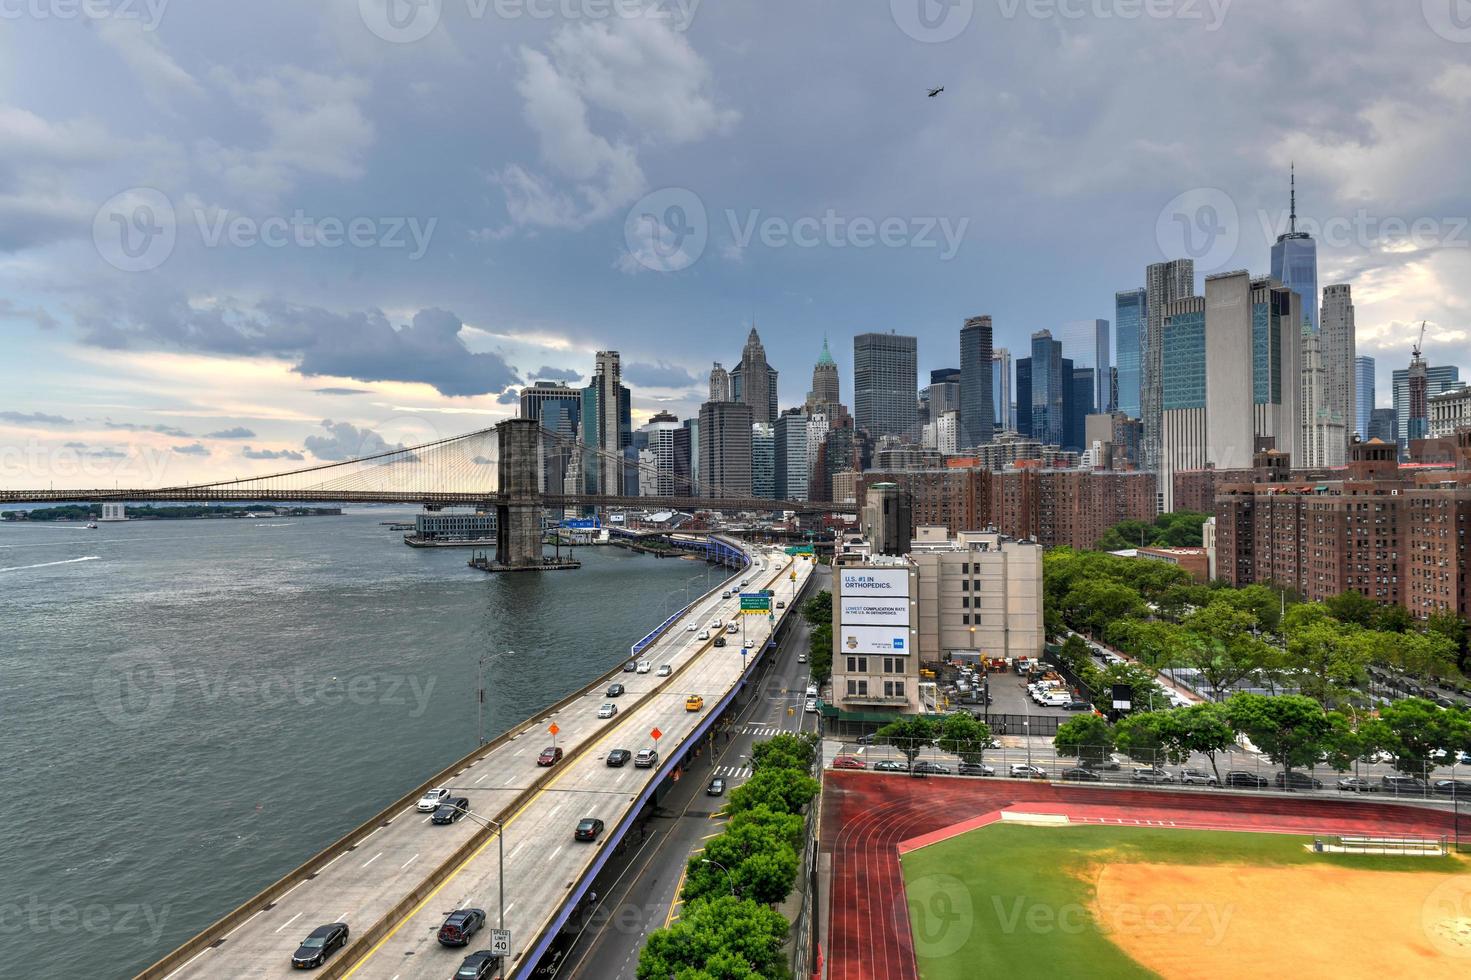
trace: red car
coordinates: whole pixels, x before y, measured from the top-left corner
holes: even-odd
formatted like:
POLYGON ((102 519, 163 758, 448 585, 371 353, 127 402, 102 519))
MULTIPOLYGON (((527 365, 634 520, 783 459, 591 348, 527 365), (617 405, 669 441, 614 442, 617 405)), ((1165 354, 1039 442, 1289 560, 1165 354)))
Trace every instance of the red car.
POLYGON ((852 756, 839 756, 834 759, 832 766, 835 769, 845 769, 862 770, 867 768, 865 763, 862 759, 852 756))
POLYGON ((559 747, 547 747, 542 751, 537 760, 537 766, 549 767, 554 765, 562 760, 563 756, 563 749, 559 747))

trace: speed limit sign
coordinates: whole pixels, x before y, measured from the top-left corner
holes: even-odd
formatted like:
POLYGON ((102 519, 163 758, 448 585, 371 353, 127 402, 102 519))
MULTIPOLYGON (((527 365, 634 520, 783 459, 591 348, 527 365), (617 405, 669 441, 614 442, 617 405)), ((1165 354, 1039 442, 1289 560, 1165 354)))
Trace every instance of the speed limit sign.
POLYGON ((490 951, 495 955, 504 957, 509 955, 511 936, 510 930, 491 929, 490 951))

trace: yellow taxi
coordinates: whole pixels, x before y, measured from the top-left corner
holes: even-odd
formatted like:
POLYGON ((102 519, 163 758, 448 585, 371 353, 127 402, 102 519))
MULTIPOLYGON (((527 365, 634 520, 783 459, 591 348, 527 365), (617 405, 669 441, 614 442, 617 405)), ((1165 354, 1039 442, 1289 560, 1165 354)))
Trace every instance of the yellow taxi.
POLYGON ((702 696, 692 694, 686 698, 686 711, 695 712, 702 710, 704 706, 704 700, 702 696))

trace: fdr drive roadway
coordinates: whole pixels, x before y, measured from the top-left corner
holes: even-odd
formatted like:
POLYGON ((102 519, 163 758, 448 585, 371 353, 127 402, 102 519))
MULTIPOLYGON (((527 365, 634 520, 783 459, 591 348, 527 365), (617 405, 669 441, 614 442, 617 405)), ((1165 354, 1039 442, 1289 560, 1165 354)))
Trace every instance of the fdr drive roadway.
POLYGON ((795 603, 812 573, 812 562, 767 548, 752 552, 752 566, 721 588, 733 588, 742 575, 750 580, 744 591, 773 589, 774 625, 763 615, 739 616, 739 597, 723 599, 719 590, 699 600, 638 658, 652 662, 648 673, 622 672, 612 679, 627 689, 621 697, 607 698, 604 680, 485 745, 442 779, 453 795, 470 799, 470 815, 453 824, 434 825, 407 800, 356 832, 324 863, 308 863, 140 975, 151 980, 228 977, 285 977, 294 972, 289 959, 303 936, 321 924, 345 921, 352 932, 347 947, 330 958, 317 976, 375 978, 451 977, 467 951, 491 947, 489 928, 499 924, 500 848, 504 846, 505 927, 512 933, 505 977, 528 975, 642 806, 730 701, 784 616, 796 612, 795 603), (488 926, 462 951, 439 947, 435 934, 449 912, 466 906, 485 910, 488 926), (652 768, 608 767, 606 757, 615 747, 635 752, 656 746, 650 732, 658 728, 659 763, 652 768), (573 828, 584 817, 600 818, 608 828, 595 843, 574 841, 573 828), (710 626, 715 618, 743 624, 751 655, 742 656, 741 634, 717 634, 710 626), (549 725, 566 756, 552 768, 537 767, 537 755, 554 741, 549 725), (617 715, 600 720, 599 707, 617 704, 617 715), (701 710, 686 710, 690 694, 704 698, 701 710), (504 842, 497 842, 494 823, 504 824, 504 842), (714 647, 716 635, 726 635, 727 646, 714 647), (671 676, 657 674, 667 663, 671 676))

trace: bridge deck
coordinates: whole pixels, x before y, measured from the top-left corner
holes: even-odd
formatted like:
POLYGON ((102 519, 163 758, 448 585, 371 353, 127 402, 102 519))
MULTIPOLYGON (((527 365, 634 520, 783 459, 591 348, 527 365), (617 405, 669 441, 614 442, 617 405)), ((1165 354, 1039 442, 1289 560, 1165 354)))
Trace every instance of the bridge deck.
MULTIPOLYGON (((557 712, 558 744, 569 753, 587 750, 550 771, 535 766, 536 755, 550 742, 541 716, 523 726, 518 736, 473 762, 450 782, 453 792, 470 798, 472 813, 491 818, 535 785, 538 791, 506 822, 506 923, 513 935, 512 953, 523 955, 561 909, 608 839, 590 845, 572 840, 572 827, 584 816, 600 817, 611 831, 659 770, 606 767, 606 753, 614 746, 636 751, 652 744, 648 734, 655 725, 662 730, 661 755, 666 758, 738 681, 742 665, 739 642, 718 649, 685 626, 706 625, 717 616, 729 621, 740 601, 714 595, 704 600, 642 655, 655 665, 648 674, 621 674, 628 693, 611 701, 626 709, 610 720, 597 720, 598 706, 609 701, 600 687, 557 712), (705 696, 705 711, 687 712, 683 701, 690 692, 705 696), (674 669, 671 678, 657 677, 657 667, 667 662, 674 669)), ((289 958, 300 939, 318 924, 345 920, 358 935, 419 890, 429 894, 368 950, 350 948, 338 958, 367 953, 349 975, 365 977, 451 974, 464 952, 440 948, 434 934, 449 910, 467 906, 483 908, 493 926, 498 913, 499 853, 493 840, 434 890, 425 889, 428 876, 480 830, 469 817, 449 826, 434 826, 410 805, 310 880, 306 880, 166 977, 278 977, 292 974, 289 958)), ((788 575, 795 565, 799 592, 812 567, 772 549, 761 556, 766 565, 750 587, 772 587, 782 599, 794 594, 788 575)), ((752 616, 745 627, 757 650, 771 630, 764 617, 752 616)))

